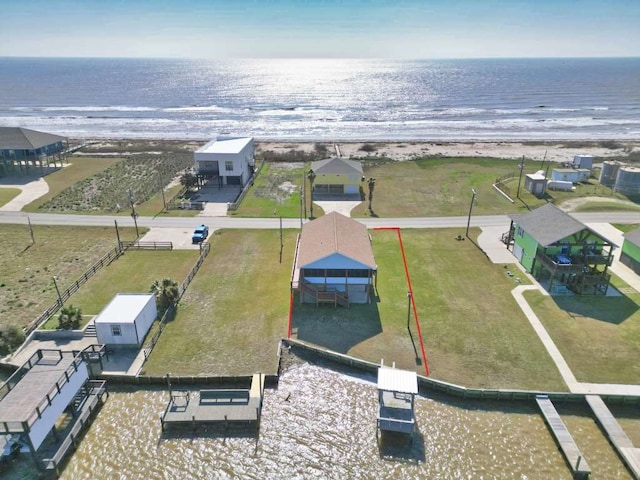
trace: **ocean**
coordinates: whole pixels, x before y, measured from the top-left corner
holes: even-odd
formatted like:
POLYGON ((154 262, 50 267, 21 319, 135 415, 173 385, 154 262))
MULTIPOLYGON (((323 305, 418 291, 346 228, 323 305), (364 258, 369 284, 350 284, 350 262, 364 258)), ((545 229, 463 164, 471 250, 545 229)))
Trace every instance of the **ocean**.
POLYGON ((446 141, 461 140, 640 140, 640 58, 580 59, 502 59, 422 61, 341 59, 259 59, 229 60, 0 58, 0 125, 25 127, 78 138, 208 139, 217 134, 247 135, 262 140, 367 140, 446 141))

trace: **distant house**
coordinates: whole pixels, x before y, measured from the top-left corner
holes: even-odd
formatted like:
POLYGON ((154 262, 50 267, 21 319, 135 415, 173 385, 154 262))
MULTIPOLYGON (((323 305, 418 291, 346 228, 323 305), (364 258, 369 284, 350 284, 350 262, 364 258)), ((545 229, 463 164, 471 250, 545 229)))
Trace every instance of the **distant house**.
POLYGON ((620 257, 621 262, 633 270, 636 274, 640 274, 640 229, 636 229, 628 232, 624 235, 624 240, 620 257))
POLYGON ((98 342, 106 345, 141 346, 147 333, 157 316, 156 300, 154 294, 126 294, 118 293, 94 320, 98 342))
POLYGON ((365 303, 370 302, 374 279, 377 273, 377 268, 369 235, 365 226, 354 220, 335 212, 331 212, 304 225, 298 239, 292 282, 292 288, 300 293, 300 303, 332 303, 347 306, 351 303, 365 303))
POLYGON ((311 168, 316 176, 314 183, 313 194, 323 194, 344 195, 359 194, 361 184, 364 179, 362 166, 360 161, 348 160, 338 157, 312 162, 311 168))
POLYGON ((221 185, 237 185, 244 186, 253 175, 255 162, 254 157, 254 139, 249 137, 223 137, 219 136, 194 152, 195 168, 196 174, 206 178, 219 178, 221 185))
POLYGON ((513 245, 513 253, 523 266, 541 282, 546 283, 549 292, 558 292, 566 289, 578 294, 606 294, 611 276, 607 271, 613 260, 613 251, 616 245, 592 230, 571 216, 549 203, 529 213, 509 215, 511 222, 510 230, 504 237, 508 247, 513 245))
POLYGON ((62 160, 62 156, 66 146, 67 138, 62 136, 19 127, 0 127, 0 173, 14 171, 16 163, 25 162, 25 166, 42 166, 48 164, 53 160, 62 160))

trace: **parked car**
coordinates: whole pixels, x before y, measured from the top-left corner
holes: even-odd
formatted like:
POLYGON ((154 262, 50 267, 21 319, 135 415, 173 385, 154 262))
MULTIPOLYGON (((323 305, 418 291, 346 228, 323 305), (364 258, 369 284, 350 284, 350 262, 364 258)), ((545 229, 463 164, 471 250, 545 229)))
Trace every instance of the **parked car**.
POLYGON ((192 243, 195 244, 203 242, 208 236, 209 230, 208 226, 204 225, 199 225, 194 231, 194 232, 192 236, 192 243))

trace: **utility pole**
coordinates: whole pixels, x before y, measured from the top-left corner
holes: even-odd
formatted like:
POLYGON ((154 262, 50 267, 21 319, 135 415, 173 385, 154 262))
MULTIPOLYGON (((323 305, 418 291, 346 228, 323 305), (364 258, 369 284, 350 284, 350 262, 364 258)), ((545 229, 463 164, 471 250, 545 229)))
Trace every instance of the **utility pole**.
POLYGON ((410 330, 410 321, 411 307, 412 295, 411 291, 408 291, 407 294, 408 303, 407 322, 407 329, 410 330))
POLYGON ((524 168, 524 162, 525 158, 523 154, 523 156, 521 162, 519 166, 519 170, 520 170, 518 186, 517 191, 517 198, 519 198, 520 191, 521 185, 521 181, 524 168))
POLYGON ((310 218, 312 219, 314 218, 313 213, 313 184, 315 180, 316 176, 315 172, 311 169, 308 172, 308 177, 310 184, 310 218))
POLYGON ((139 237, 139 232, 137 222, 137 216, 138 216, 135 210, 135 206, 134 201, 132 190, 130 187, 128 190, 131 210, 131 215, 134 221, 134 223, 136 231, 136 241, 139 237))
POLYGON ((57 277, 55 276, 53 276, 53 281, 58 297, 58 299, 60 307, 61 309, 63 306, 63 302, 59 288, 57 282, 57 277))
POLYGON ((35 244, 35 241, 33 229, 32 225, 30 221, 30 217, 28 216, 27 216, 30 233, 31 238, 32 242, 32 244, 35 244))
POLYGON ((304 199, 303 192, 303 188, 301 185, 300 190, 300 227, 302 230, 303 222, 303 205, 304 199))
POLYGON ((304 206, 304 217, 306 220, 307 216, 306 197, 307 197, 306 192, 306 180, 304 171, 303 170, 302 181, 302 186, 301 201, 304 206))
POLYGON ((121 242, 119 234, 118 223, 117 225, 117 220, 114 219, 115 228, 116 232, 118 249, 122 248, 121 247, 121 242))
POLYGON ((468 235, 470 224, 470 220, 473 206, 475 202, 476 194, 477 194, 475 189, 473 187, 472 190, 472 196, 469 210, 468 219, 466 230, 466 236, 468 239, 469 235, 468 235))
POLYGON ((167 207, 164 190, 164 185, 162 180, 162 176, 159 177, 160 181, 160 186, 163 202, 164 210, 168 209, 167 208, 167 207))

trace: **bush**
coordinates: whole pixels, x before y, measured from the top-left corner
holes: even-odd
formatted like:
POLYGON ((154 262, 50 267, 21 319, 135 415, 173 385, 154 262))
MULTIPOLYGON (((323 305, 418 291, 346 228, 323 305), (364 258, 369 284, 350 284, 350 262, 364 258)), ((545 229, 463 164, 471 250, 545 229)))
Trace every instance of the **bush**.
POLYGON ((5 356, 15 351, 25 340, 25 335, 22 329, 15 325, 10 325, 0 330, 0 356, 5 356))
POLYGON ((367 153, 371 153, 377 151, 377 146, 373 144, 369 143, 364 143, 359 149, 359 151, 362 151, 367 153))
POLYGON ((58 318, 59 323, 58 328, 65 330, 79 329, 82 320, 82 316, 81 309, 70 304, 62 308, 61 312, 58 318))

